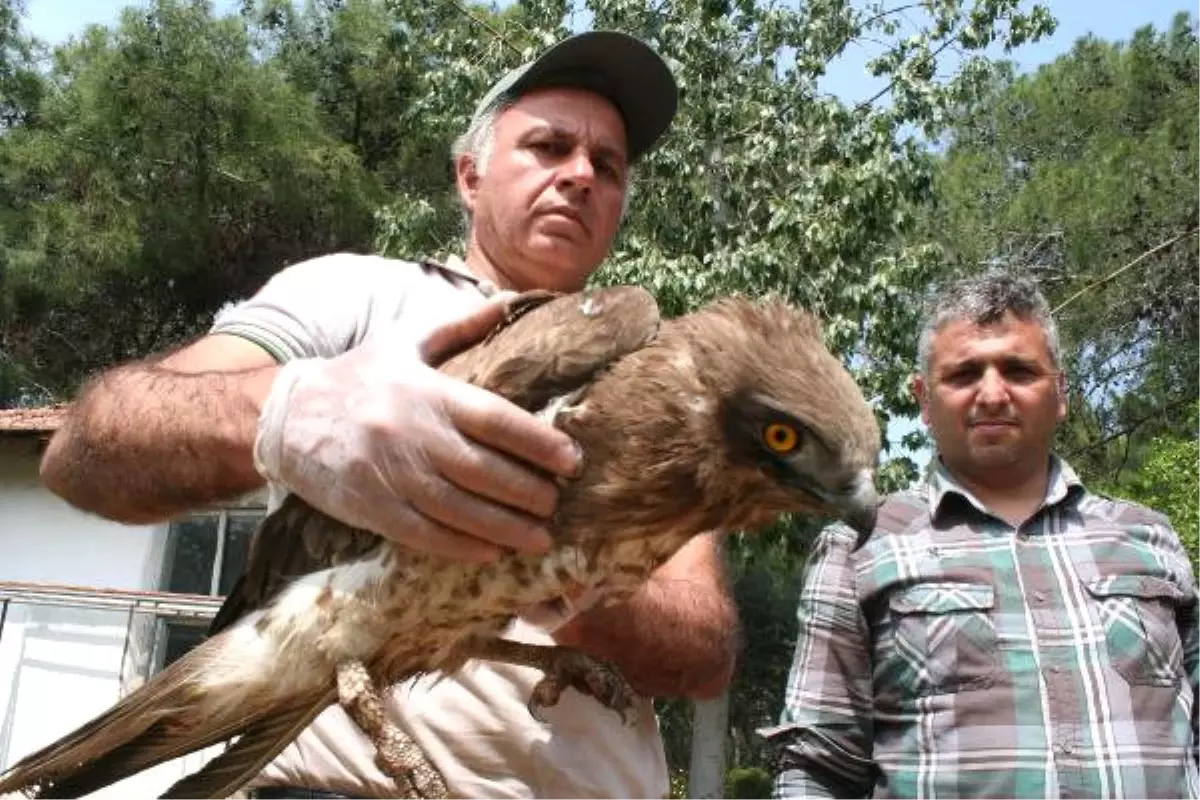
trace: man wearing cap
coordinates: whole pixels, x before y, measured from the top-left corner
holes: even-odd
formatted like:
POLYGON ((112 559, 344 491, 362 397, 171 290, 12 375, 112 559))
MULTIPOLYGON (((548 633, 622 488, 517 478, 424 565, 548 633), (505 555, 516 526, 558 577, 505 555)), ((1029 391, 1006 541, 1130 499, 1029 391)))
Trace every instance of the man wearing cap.
MULTIPOLYGON (((268 484, 272 509, 291 491, 334 516, 411 546, 464 559, 490 559, 503 547, 537 551, 549 545, 546 523, 556 505, 555 475, 571 475, 581 456, 567 436, 503 399, 435 372, 440 357, 477 340, 500 319, 499 297, 512 290, 579 290, 608 253, 625 207, 631 166, 659 140, 675 115, 678 91, 669 69, 648 46, 622 33, 592 32, 567 39, 505 76, 486 94, 453 151, 457 185, 469 222, 464 256, 440 264, 336 253, 281 269, 256 295, 221 311, 208 335, 167 355, 120 366, 87 383, 43 458, 42 475, 47 486, 81 509, 130 523, 152 523, 268 484)), ((715 536, 705 536, 684 548, 630 600, 612 608, 588 607, 590 598, 566 598, 561 609, 531 609, 507 634, 524 642, 564 644, 616 663, 644 698, 634 727, 590 698, 569 690, 541 722, 531 717, 525 704, 540 674, 532 669, 476 660, 457 674, 409 681, 388 690, 389 712, 442 773, 453 795, 471 797, 663 797, 669 792, 664 753, 649 696, 714 696, 729 682, 733 668, 737 621, 715 536)), ((337 706, 324 712, 251 783, 256 797, 394 796, 395 784, 375 765, 373 747, 337 706)))

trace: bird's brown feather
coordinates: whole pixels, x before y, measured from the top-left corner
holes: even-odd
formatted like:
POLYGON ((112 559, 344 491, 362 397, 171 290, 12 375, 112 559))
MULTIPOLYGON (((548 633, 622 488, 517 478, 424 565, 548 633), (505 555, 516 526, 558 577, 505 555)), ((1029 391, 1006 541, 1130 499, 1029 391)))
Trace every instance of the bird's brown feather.
POLYGON ((225 715, 197 712, 195 692, 209 664, 204 651, 193 651, 194 657, 181 658, 98 717, 50 745, 26 757, 9 769, 0 781, 0 795, 19 790, 39 798, 81 797, 160 763, 212 746, 241 733, 248 722, 274 709, 227 706, 225 715))
POLYGON ((311 515, 307 504, 301 505, 293 494, 287 497, 276 514, 259 526, 251 540, 245 571, 238 578, 210 624, 209 635, 214 635, 226 629, 249 612, 266 607, 279 591, 301 576, 323 568, 363 558, 379 550, 385 544, 381 538, 368 532, 348 526, 340 526, 335 530, 327 530, 320 519, 311 515))
MULTIPOLYGON (((360 659, 381 687, 427 671, 451 672, 520 612, 584 586, 618 594, 631 592, 690 538, 703 532, 753 528, 789 511, 831 512, 813 497, 778 483, 779 465, 755 450, 760 442, 733 442, 741 423, 777 406, 803 419, 808 431, 802 466, 831 493, 870 472, 880 444, 875 418, 845 368, 824 348, 815 318, 780 303, 721 302, 679 319, 660 322, 655 302, 642 289, 620 287, 524 304, 484 345, 456 355, 438 368, 492 390, 533 411, 567 393, 573 397, 553 421, 579 442, 585 455, 583 474, 563 485, 552 531, 556 546, 546 557, 507 553, 487 564, 468 564, 405 550, 329 518, 294 496, 267 518, 254 547, 245 580, 220 621, 223 632, 176 662, 205 668, 170 693, 163 683, 181 682, 182 673, 162 673, 127 700, 163 720, 154 735, 167 735, 175 754, 212 743, 215 727, 225 736, 279 723, 279 715, 327 700, 339 663, 360 659), (202 707, 212 720, 202 727, 189 723, 202 707), (143 698, 170 698, 164 709, 143 698), (347 567, 329 569, 340 558, 347 567)), ((140 769, 152 763, 147 753, 159 748, 145 728, 112 724, 112 713, 89 725, 89 735, 73 734, 0 777, 0 793, 32 786, 57 791, 54 781, 95 786, 94 764, 116 746, 140 769)), ((229 759, 183 785, 191 793, 209 795, 252 776, 268 749, 229 759)))
MULTIPOLYGON (((541 290, 522 293, 509 301, 504 321, 487 336, 482 346, 468 349, 439 364, 439 371, 497 393, 525 410, 538 410, 554 397, 566 394, 590 382, 598 372, 652 340, 661 322, 656 302, 650 294, 637 287, 619 286, 578 295, 562 296, 541 290)), ((252 540, 245 571, 237 580, 210 625, 209 635, 222 631, 249 612, 266 607, 281 589, 305 574, 367 556, 384 546, 384 540, 372 533, 341 524, 330 527, 328 518, 291 494, 274 515, 276 519, 260 526, 252 540)))
POLYGON ((336 691, 332 690, 314 701, 300 702, 290 708, 279 709, 270 716, 262 718, 242 731, 236 743, 204 765, 200 770, 177 781, 165 791, 163 796, 175 798, 204 797, 224 798, 230 796, 244 786, 249 776, 257 775, 326 708, 336 700, 336 691))
POLYGON ((440 371, 495 392, 528 411, 541 410, 551 398, 564 395, 590 383, 597 373, 646 345, 655 336, 661 322, 657 305, 650 293, 633 286, 619 286, 573 295, 554 297, 538 292, 531 300, 538 305, 535 313, 526 294, 513 300, 517 310, 509 315, 510 321, 492 333, 484 347, 471 348, 439 365, 440 371))
MULTIPOLYGON (((227 715, 211 714, 202 720, 188 718, 194 692, 203 685, 210 645, 195 649, 102 715, 54 743, 22 759, 0 777, 0 794, 25 789, 41 797, 73 797, 88 793, 158 764, 242 734, 238 744, 195 774, 174 785, 169 792, 213 796, 251 777, 291 739, 273 737, 301 720, 310 720, 337 698, 335 693, 295 698, 267 707, 229 705, 227 715)), ((488 335, 484 345, 459 353, 440 365, 439 370, 494 391, 526 409, 536 409, 555 396, 577 389, 629 351, 642 346, 654 336, 660 320, 652 296, 635 287, 617 287, 564 298, 548 292, 527 292, 511 301, 503 324, 488 335)), ((371 556, 388 546, 380 536, 330 520, 293 494, 261 524, 252 541, 247 566, 209 627, 210 637, 218 637, 246 615, 267 608, 281 591, 306 574, 371 556)))

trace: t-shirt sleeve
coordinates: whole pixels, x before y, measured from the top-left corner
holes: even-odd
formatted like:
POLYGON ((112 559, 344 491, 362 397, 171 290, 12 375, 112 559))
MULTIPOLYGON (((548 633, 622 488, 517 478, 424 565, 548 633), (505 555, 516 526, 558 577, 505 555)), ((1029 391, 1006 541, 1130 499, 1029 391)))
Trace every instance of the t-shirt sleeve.
POLYGON ((226 306, 217 313, 209 333, 236 335, 258 344, 280 363, 303 358, 331 358, 361 343, 374 320, 398 318, 408 294, 411 282, 421 271, 420 265, 374 256, 340 253, 314 258, 288 266, 273 275, 261 289, 249 298, 226 306))

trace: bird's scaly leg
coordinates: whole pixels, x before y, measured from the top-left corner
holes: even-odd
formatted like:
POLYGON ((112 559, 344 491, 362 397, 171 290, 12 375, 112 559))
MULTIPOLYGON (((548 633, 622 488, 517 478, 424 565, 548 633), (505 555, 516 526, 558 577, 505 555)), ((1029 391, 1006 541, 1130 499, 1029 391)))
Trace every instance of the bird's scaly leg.
POLYGON ((338 664, 337 675, 339 702, 348 715, 376 746, 376 762, 384 773, 395 779, 404 797, 447 798, 449 794, 442 776, 415 742, 388 718, 384 704, 365 665, 359 661, 349 661, 338 664))
POLYGON ((530 714, 539 721, 544 721, 540 711, 557 703, 564 688, 571 687, 594 698, 604 706, 620 714, 628 726, 637 722, 637 694, 617 668, 571 648, 552 645, 536 645, 497 638, 477 640, 468 646, 469 657, 490 660, 540 669, 546 675, 535 686, 527 705, 530 714))

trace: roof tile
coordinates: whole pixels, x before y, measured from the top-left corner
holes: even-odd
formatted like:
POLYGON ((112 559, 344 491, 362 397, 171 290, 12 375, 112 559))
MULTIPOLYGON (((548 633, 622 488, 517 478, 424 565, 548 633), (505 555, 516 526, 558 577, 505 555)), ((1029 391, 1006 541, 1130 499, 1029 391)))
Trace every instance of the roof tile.
POLYGON ((26 408, 0 409, 0 434, 9 433, 49 433, 57 430, 65 419, 68 406, 63 404, 49 406, 26 408))

